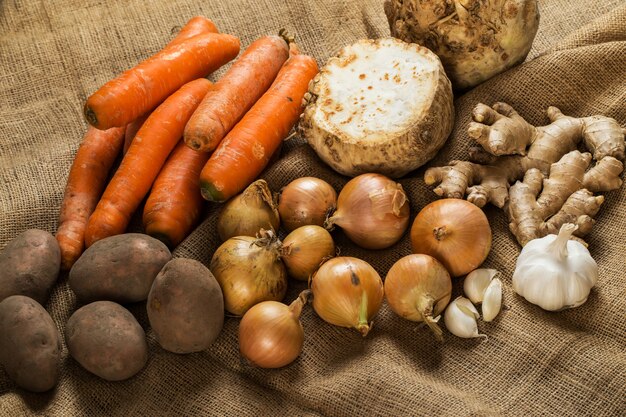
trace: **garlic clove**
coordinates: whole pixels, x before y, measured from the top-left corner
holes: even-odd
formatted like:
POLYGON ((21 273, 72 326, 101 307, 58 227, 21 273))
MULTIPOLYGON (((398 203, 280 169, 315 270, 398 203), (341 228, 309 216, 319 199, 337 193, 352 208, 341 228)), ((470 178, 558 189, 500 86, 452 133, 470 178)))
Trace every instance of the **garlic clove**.
POLYGON ((494 278, 489 285, 486 290, 483 298, 482 309, 483 319, 485 322, 489 322, 493 320, 498 314, 501 308, 502 300, 502 284, 499 278, 494 278))
POLYGON ((479 334, 476 320, 480 315, 469 299, 462 297, 458 297, 449 304, 444 314, 444 323, 449 331, 456 336, 464 338, 486 337, 486 335, 479 334))
POLYGON ((465 277, 463 289, 466 296, 475 304, 483 302, 484 294, 487 288, 491 284, 492 280, 499 272, 494 269, 481 268, 473 271, 465 277))

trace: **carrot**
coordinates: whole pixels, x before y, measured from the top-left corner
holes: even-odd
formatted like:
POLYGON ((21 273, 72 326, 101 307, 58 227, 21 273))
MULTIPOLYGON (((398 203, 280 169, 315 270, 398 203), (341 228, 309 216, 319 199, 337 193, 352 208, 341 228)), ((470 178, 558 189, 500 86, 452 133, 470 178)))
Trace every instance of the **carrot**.
POLYGON ((85 236, 85 242, 87 246, 105 237, 123 233, 128 225, 132 215, 148 192, 168 156, 182 136, 185 124, 202 99, 212 86, 211 82, 203 77, 186 84, 164 101, 147 119, 137 134, 89 220, 85 236))
POLYGON ((134 138, 141 127, 149 115, 149 113, 141 116, 136 119, 128 124, 125 128, 124 141, 123 150, 123 154, 126 154, 134 138))
POLYGON ((89 126, 75 157, 69 174, 59 217, 59 223, 56 235, 61 251, 61 265, 64 270, 69 270, 82 253, 84 248, 84 236, 89 217, 94 210, 105 186, 109 171, 113 165, 122 147, 124 135, 124 128, 117 127, 102 131, 89 126))
MULTIPOLYGON (((209 19, 203 16, 195 16, 188 21, 186 25, 182 27, 176 36, 165 46, 168 47, 178 44, 197 35, 205 33, 218 33, 218 30, 214 23, 209 19)), ((126 153, 134 137, 146 119, 149 115, 150 111, 130 122, 126 127, 125 138, 123 153, 126 153)))
POLYGON ((208 153, 196 151, 186 146, 181 140, 172 152, 155 181, 144 208, 143 217, 143 223, 146 233, 162 241, 171 248, 177 246, 190 232, 199 219, 204 201, 200 193, 199 182, 199 174, 209 157, 208 153))
POLYGON ((202 196, 209 201, 224 201, 245 189, 262 171, 267 165, 271 157, 295 124, 302 111, 302 99, 308 88, 309 81, 318 73, 317 62, 311 57, 294 53, 283 66, 271 87, 233 129, 225 137, 202 170, 200 180, 202 196))
POLYGON ((176 37, 165 46, 168 47, 178 44, 188 39, 200 34, 207 33, 217 33, 219 32, 215 24, 209 19, 203 16, 195 16, 188 21, 181 29, 178 33, 176 37))
POLYGON ((215 85, 215 90, 207 95, 190 120, 185 129, 184 138, 186 144, 193 149, 208 152, 214 150, 228 132, 250 108, 269 87, 283 64, 288 57, 288 50, 287 43, 281 38, 277 36, 266 36, 254 41, 215 85))
POLYGON ((115 126, 123 126, 155 107, 184 84, 207 75, 236 57, 239 51, 239 40, 234 35, 207 33, 198 35, 168 47, 107 83, 89 97, 84 106, 84 114, 89 123, 100 130, 115 126))

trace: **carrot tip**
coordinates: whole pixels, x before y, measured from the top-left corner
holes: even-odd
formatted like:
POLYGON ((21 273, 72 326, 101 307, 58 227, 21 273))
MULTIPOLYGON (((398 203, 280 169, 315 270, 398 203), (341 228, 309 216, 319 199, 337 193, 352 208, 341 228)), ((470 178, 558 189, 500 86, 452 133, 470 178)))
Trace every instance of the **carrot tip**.
POLYGON ((86 105, 84 109, 84 113, 86 120, 87 118, 88 123, 95 127, 98 127, 98 120, 95 111, 90 107, 86 105))
POLYGON ((213 184, 209 182, 202 182, 201 187, 201 193, 204 199, 208 201, 215 202, 222 202, 226 200, 221 192, 217 190, 213 184))

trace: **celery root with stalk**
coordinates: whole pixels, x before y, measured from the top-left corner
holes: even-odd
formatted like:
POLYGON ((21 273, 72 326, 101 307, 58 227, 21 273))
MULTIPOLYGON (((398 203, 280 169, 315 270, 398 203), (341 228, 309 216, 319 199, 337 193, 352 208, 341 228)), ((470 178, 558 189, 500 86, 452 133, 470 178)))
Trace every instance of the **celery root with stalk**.
POLYGON ((533 239, 557 232, 562 224, 573 223, 578 226, 576 234, 579 238, 589 233, 595 216, 604 200, 604 196, 595 194, 620 188, 625 153, 624 130, 615 119, 603 116, 593 116, 578 118, 567 116, 555 107, 549 107, 547 113, 551 123, 545 126, 534 126, 525 121, 512 107, 505 103, 495 103, 492 108, 481 103, 474 107, 467 134, 481 146, 470 148, 470 161, 451 161, 447 166, 428 168, 424 178, 427 185, 439 184, 433 191, 440 196, 448 198, 464 198, 480 207, 490 203, 505 210, 508 216, 510 229, 522 246, 533 239), (577 151, 581 140, 590 153, 577 151))

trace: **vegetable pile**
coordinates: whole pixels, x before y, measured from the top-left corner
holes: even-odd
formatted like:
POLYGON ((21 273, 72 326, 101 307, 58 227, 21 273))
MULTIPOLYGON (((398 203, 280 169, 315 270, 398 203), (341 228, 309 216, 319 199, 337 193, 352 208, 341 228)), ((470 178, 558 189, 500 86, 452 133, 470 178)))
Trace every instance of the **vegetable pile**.
MULTIPOLYGON (((598 279, 598 267, 584 245, 569 238, 587 234, 604 198, 592 194, 620 188, 625 148, 623 130, 615 120, 602 116, 579 118, 564 116, 556 107, 549 108, 550 126, 532 127, 507 104, 477 105, 468 132, 482 147, 470 150, 472 162, 458 161, 425 170, 424 180, 441 198, 411 213, 411 202, 396 179, 427 163, 444 144, 453 127, 454 110, 451 84, 436 53, 398 39, 362 40, 345 48, 319 71, 315 59, 302 53, 288 33, 257 38, 241 55, 238 37, 220 33, 212 21, 197 15, 161 51, 101 87, 87 99, 83 110, 89 125, 69 173, 56 234, 30 229, 13 239, 0 254, 0 363, 19 387, 40 393, 58 384, 62 337, 44 306, 61 271, 66 271, 79 306, 64 326, 69 354, 86 370, 110 382, 131 378, 143 369, 150 359, 146 333, 124 304, 144 302, 151 331, 162 350, 185 355, 209 349, 222 332, 226 313, 239 321, 239 351, 251 365, 278 369, 295 361, 306 347, 302 312, 309 305, 323 321, 368 336, 379 311, 387 305, 398 317, 425 325, 437 340, 444 341, 444 330, 463 339, 481 337, 478 319, 493 322, 503 308, 503 283, 495 269, 482 268, 495 240, 484 207, 488 202, 507 210, 511 231, 523 247, 512 281, 513 290, 530 302, 552 311, 583 305, 598 279), (325 162, 348 179, 339 190, 320 178, 305 176, 274 190, 260 176, 294 127, 325 162), (193 259, 173 258, 171 251, 185 239, 201 219, 206 200, 221 204, 215 232, 222 241, 207 266, 193 259), (399 257, 384 276, 365 260, 343 255, 334 240, 338 233, 364 250, 390 249, 408 234, 413 252, 399 257), (143 233, 127 233, 133 215, 142 213, 143 233), (289 285, 307 285, 290 304, 284 301, 289 285), (232 60, 232 65, 214 84, 205 77, 232 60), (453 298, 453 280, 463 277, 463 294, 453 298), (582 140, 593 155, 575 149, 582 140)), ((387 13, 395 33, 417 37, 420 23, 406 14, 409 2, 387 1, 387 13)), ((448 45, 454 41, 450 24, 476 23, 477 3, 465 0, 438 23, 448 45)), ((455 63, 441 59, 461 88, 491 75, 479 64, 468 81, 464 55, 455 63)), ((525 37, 510 60, 517 62, 528 52, 525 37)), ((512 36, 508 26, 493 39, 512 36)))

